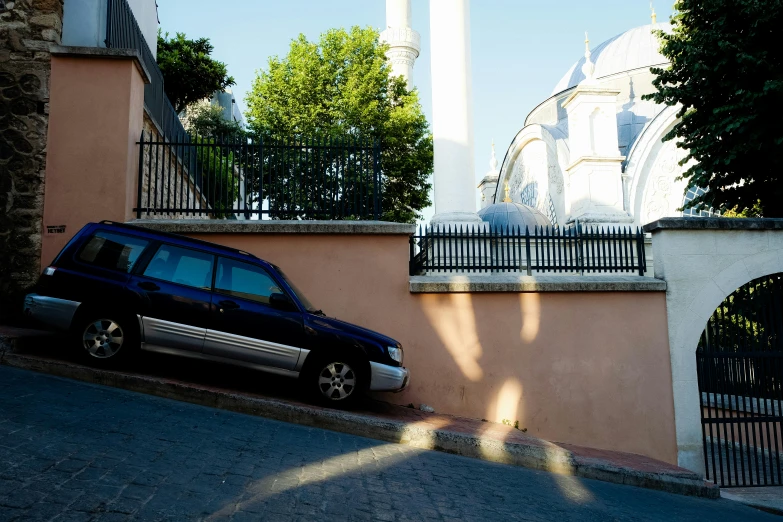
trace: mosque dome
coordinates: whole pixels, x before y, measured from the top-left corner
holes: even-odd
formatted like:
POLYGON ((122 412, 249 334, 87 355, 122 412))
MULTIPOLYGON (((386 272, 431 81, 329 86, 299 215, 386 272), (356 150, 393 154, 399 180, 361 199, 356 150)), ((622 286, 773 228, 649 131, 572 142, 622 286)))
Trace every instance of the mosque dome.
MULTIPOLYGON (((660 43, 653 31, 658 29, 671 32, 671 26, 667 23, 660 23, 653 25, 649 24, 631 29, 604 42, 591 50, 591 59, 595 65, 594 77, 597 79, 632 70, 656 66, 668 63, 668 59, 659 52, 660 43)), ((554 88, 552 95, 574 87, 585 78, 581 66, 586 62, 583 57, 571 67, 554 88)))
POLYGON ((523 232, 525 225, 532 231, 535 226, 552 226, 552 224, 545 214, 534 208, 526 205, 512 202, 502 202, 489 205, 478 212, 482 220, 489 223, 492 230, 501 230, 508 226, 508 228, 519 227, 523 232))

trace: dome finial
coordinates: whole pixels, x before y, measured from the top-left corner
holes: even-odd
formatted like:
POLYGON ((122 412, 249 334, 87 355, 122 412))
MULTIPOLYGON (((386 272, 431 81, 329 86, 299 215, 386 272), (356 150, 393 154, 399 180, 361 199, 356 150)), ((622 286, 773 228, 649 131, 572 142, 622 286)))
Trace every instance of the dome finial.
POLYGON ((595 69, 595 64, 591 60, 591 54, 589 46, 589 39, 588 34, 589 33, 585 32, 585 63, 583 64, 581 69, 585 77, 582 83, 592 83, 595 69))
POLYGON ((491 158, 489 163, 490 167, 490 172, 495 173, 497 173, 497 170, 498 162, 496 158, 495 149, 494 139, 492 140, 491 153, 491 158))
POLYGON ((657 15, 654 8, 652 0, 650 2, 651 16, 652 24, 655 25, 657 24, 657 15))
POLYGON ((512 201, 510 197, 510 190, 509 186, 508 181, 505 182, 505 186, 504 193, 505 191, 505 196, 503 200, 504 203, 511 203, 512 201))

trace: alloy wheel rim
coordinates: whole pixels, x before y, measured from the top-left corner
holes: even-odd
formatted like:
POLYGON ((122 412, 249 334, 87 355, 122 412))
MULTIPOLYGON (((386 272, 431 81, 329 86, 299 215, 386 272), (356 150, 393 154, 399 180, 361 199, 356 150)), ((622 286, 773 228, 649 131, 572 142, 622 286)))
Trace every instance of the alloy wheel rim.
POLYGON ((115 355, 121 348, 124 341, 124 337, 122 329, 118 323, 109 319, 99 319, 89 324, 86 328, 83 334, 83 345, 90 355, 97 358, 106 359, 115 355))
POLYGON ((341 362, 333 362, 322 368, 319 374, 318 383, 319 389, 322 395, 327 398, 334 401, 344 400, 354 393, 357 377, 355 372, 348 364, 341 362))

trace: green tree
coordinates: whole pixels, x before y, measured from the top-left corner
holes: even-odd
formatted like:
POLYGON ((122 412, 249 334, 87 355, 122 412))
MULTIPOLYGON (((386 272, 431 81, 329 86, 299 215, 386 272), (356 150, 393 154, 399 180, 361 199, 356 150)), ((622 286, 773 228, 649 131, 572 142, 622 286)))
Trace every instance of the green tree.
POLYGON ((196 155, 203 180, 201 188, 204 197, 214 212, 213 216, 217 218, 229 218, 234 216, 231 210, 240 208, 240 186, 242 178, 242 167, 231 148, 222 146, 220 142, 214 138, 194 135, 191 142, 201 145, 196 155))
POLYGON ((270 58, 267 68, 258 74, 246 99, 248 110, 246 114, 250 129, 259 136, 286 141, 301 139, 339 140, 350 139, 374 140, 380 143, 382 176, 382 219, 401 222, 414 222, 422 209, 430 204, 428 179, 433 169, 432 136, 420 105, 417 91, 408 89, 402 77, 390 77, 390 67, 385 56, 386 45, 379 42, 377 30, 354 27, 349 30, 334 29, 322 34, 317 42, 310 42, 302 35, 292 41, 287 56, 270 58))
POLYGON ((203 196, 215 213, 214 217, 223 218, 232 217, 233 213, 220 211, 229 211, 234 208, 242 208, 240 186, 243 182, 246 168, 247 156, 237 155, 237 145, 247 138, 241 123, 223 118, 223 107, 212 105, 207 99, 188 105, 183 120, 183 125, 190 135, 191 143, 199 145, 195 148, 187 148, 186 153, 193 154, 202 180, 201 188, 203 196))
POLYGON ((205 101, 202 103, 194 103, 188 106, 183 121, 184 128, 190 133, 198 136, 214 138, 218 137, 237 138, 244 136, 245 132, 242 125, 236 121, 224 118, 224 108, 205 101))
POLYGON ((656 92, 644 97, 671 106, 679 106, 679 121, 664 139, 675 139, 688 153, 681 163, 694 162, 683 175, 691 188, 701 187, 707 190, 687 204, 686 208, 711 208, 723 212, 730 210, 737 215, 762 213, 765 217, 783 217, 783 127, 780 123, 783 104, 783 46, 780 41, 783 18, 783 0, 676 0, 672 34, 657 32, 662 44, 661 52, 672 62, 667 69, 654 68, 656 92))
POLYGON ((235 84, 234 78, 228 75, 226 65, 210 57, 214 49, 208 38, 200 38, 193 40, 187 39, 183 33, 177 33, 174 38, 168 39, 168 32, 164 36, 159 30, 157 49, 157 63, 163 75, 165 92, 177 112, 181 112, 190 104, 209 97, 215 92, 235 84))

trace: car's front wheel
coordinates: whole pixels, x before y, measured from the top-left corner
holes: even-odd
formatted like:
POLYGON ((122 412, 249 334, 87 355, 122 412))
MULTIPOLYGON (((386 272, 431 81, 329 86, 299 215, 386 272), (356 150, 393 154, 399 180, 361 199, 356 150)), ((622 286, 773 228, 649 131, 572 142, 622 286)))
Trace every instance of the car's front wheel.
POLYGON ((137 348, 139 343, 138 328, 134 321, 122 314, 93 312, 81 314, 74 332, 82 357, 89 362, 102 365, 111 365, 122 362, 130 358, 137 348))
POLYGON ((346 356, 320 357, 312 364, 305 376, 312 395, 323 404, 333 406, 344 406, 351 405, 361 398, 369 384, 362 364, 357 358, 346 356))

